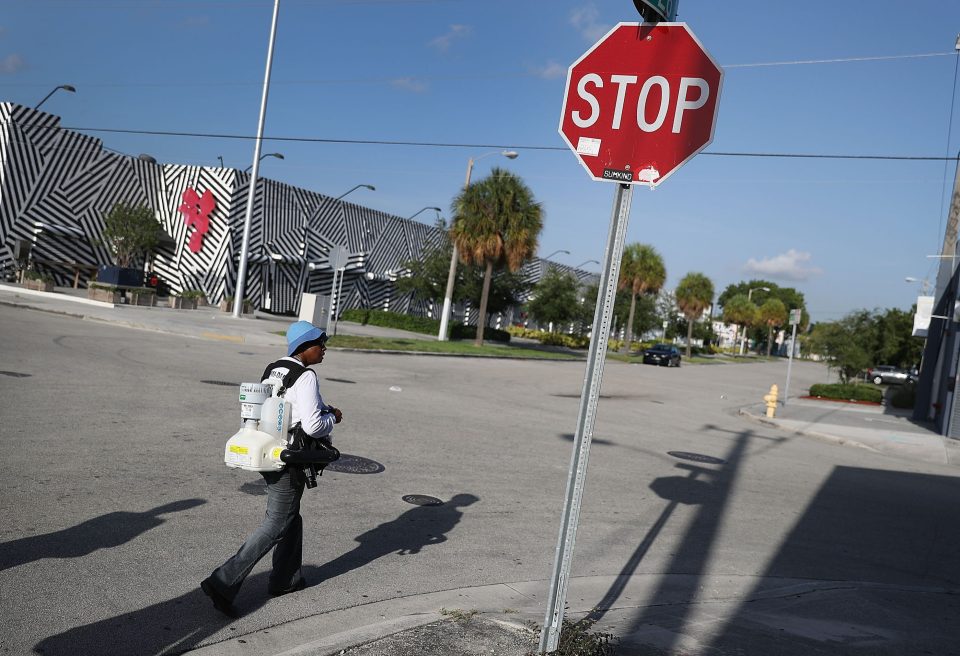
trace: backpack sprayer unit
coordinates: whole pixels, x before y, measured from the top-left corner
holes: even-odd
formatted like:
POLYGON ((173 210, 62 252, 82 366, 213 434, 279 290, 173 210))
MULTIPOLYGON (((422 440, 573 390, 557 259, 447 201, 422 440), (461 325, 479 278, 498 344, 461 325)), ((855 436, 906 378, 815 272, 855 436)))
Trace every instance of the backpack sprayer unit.
POLYGON ((225 464, 229 467, 258 472, 280 471, 287 465, 308 468, 307 487, 315 487, 317 471, 339 458, 339 451, 327 444, 305 435, 298 425, 291 430, 292 402, 279 395, 280 385, 265 383, 241 383, 239 396, 242 424, 241 429, 227 440, 224 455, 225 464), (289 444, 287 437, 292 430, 294 434, 294 444, 289 444), (321 443, 314 446, 320 448, 309 448, 309 441, 321 443))

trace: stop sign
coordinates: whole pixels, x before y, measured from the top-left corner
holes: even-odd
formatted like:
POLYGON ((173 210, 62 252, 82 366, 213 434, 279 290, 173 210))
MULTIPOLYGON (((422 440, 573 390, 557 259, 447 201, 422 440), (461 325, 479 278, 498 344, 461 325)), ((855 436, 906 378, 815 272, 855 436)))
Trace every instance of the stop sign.
POLYGON ((684 23, 619 23, 571 66, 569 70, 559 131, 593 179, 656 186, 712 141, 723 72, 684 23))

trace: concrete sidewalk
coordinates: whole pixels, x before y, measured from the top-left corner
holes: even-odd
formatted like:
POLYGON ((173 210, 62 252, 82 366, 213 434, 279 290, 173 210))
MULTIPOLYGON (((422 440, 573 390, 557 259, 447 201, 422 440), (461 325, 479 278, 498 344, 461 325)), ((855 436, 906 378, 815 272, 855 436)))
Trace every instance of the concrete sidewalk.
POLYGON ((775 418, 766 418, 766 406, 762 403, 740 409, 741 416, 793 433, 852 447, 865 449, 895 457, 940 464, 960 464, 960 442, 938 434, 931 424, 916 422, 909 418, 910 412, 889 407, 800 398, 791 398, 786 406, 777 406, 775 418))
MULTIPOLYGON (((214 306, 201 307, 195 310, 180 310, 159 306, 154 307, 118 305, 90 300, 86 296, 86 290, 59 288, 51 293, 28 290, 13 284, 0 284, 0 303, 95 321, 101 321, 139 329, 174 334, 188 337, 262 346, 282 346, 286 342, 282 334, 296 317, 272 315, 260 312, 246 315, 238 319, 214 306)), ((433 336, 401 330, 339 321, 336 328, 339 334, 376 337, 394 337, 427 340, 433 336)))

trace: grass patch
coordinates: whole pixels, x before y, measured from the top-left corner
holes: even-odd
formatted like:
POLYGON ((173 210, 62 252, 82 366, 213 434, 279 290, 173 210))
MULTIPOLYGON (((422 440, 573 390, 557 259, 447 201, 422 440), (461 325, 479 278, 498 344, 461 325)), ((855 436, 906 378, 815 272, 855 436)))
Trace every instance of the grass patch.
POLYGON ((580 360, 584 357, 576 355, 503 344, 488 344, 478 347, 471 343, 450 341, 424 340, 408 338, 396 338, 339 335, 329 338, 328 345, 332 348, 346 348, 385 351, 413 352, 507 358, 528 358, 562 360, 580 360))
POLYGON ((463 622, 469 621, 476 615, 480 614, 480 611, 473 609, 466 611, 459 609, 451 609, 441 608, 439 612, 444 616, 450 617, 455 620, 463 622))

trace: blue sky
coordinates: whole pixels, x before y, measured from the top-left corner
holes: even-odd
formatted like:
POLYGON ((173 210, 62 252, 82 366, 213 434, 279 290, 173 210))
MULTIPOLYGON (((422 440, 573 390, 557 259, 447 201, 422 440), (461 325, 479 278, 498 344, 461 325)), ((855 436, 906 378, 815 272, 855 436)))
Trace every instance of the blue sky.
MULTIPOLYGON (((904 277, 936 278, 932 255, 939 251, 955 169, 953 161, 786 159, 709 155, 720 152, 954 157, 960 148, 960 106, 951 113, 957 57, 953 48, 960 28, 960 1, 944 0, 905 2, 855 0, 830 4, 830 12, 816 17, 794 2, 680 0, 679 14, 726 72, 714 143, 655 190, 636 188, 627 240, 651 243, 664 255, 670 288, 691 270, 706 273, 717 287, 759 276, 804 292, 813 320, 833 320, 856 308, 910 307, 920 287, 904 277)), ((350 200, 404 217, 428 205, 446 208, 463 183, 468 159, 509 146, 522 154, 513 162, 493 154, 476 162, 475 181, 499 164, 522 175, 544 206, 546 218, 539 255, 567 249, 553 259, 571 266, 602 258, 614 186, 591 180, 557 134, 567 67, 614 23, 638 19, 631 0, 282 0, 265 136, 371 141, 412 141, 464 145, 429 147, 267 141, 262 152, 282 152, 285 160, 264 159, 261 175, 335 196, 360 183, 375 184, 377 191, 357 190, 350 200)), ((255 135, 273 0, 4 0, 0 18, 0 99, 33 106, 57 84, 73 84, 78 93, 58 92, 42 106, 69 127, 88 130, 109 147, 128 154, 149 153, 162 162, 230 166, 244 168, 252 162, 252 140, 93 132, 94 128, 242 135, 255 135)), ((432 211, 416 218, 432 223, 432 211)))

